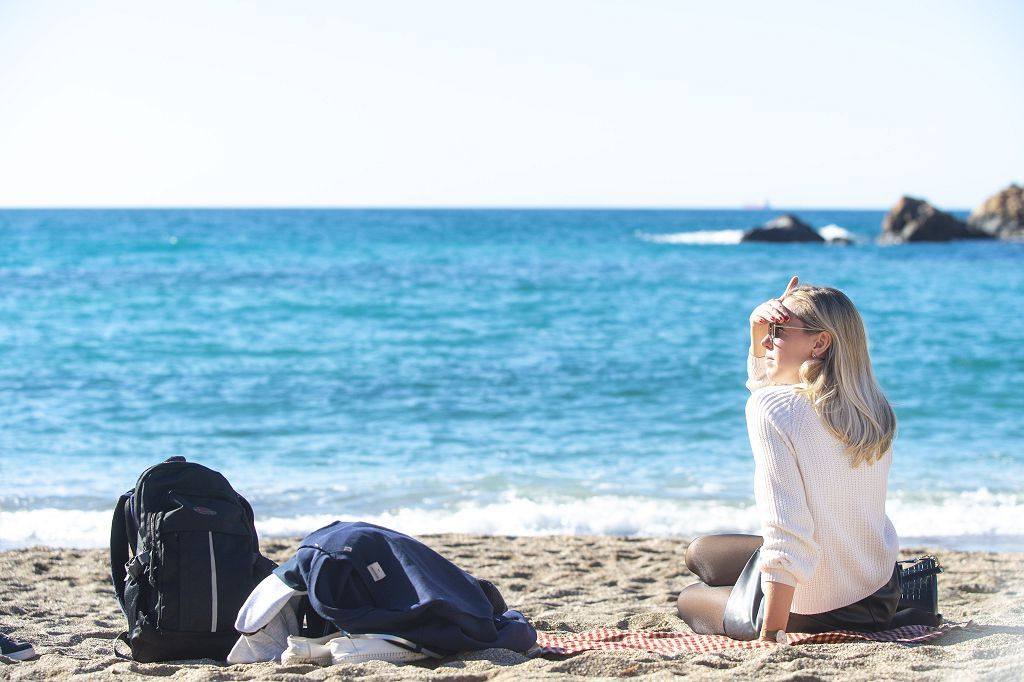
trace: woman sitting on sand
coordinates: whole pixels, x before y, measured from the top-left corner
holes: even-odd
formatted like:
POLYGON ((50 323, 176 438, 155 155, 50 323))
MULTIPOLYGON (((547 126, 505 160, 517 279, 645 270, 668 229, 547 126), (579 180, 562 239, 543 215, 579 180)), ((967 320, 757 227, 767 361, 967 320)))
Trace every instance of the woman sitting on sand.
POLYGON ((876 631, 890 627, 900 598, 899 573, 895 565, 899 544, 894 527, 884 512, 896 416, 873 376, 862 319, 848 296, 833 288, 800 286, 793 276, 782 297, 761 303, 750 316, 751 343, 747 385, 752 393, 745 412, 755 463, 755 496, 763 535, 711 535, 695 539, 686 550, 685 565, 703 581, 686 587, 678 597, 678 613, 696 633, 745 637, 730 626, 746 610, 748 637, 785 642, 785 632, 819 632, 837 629, 876 631), (759 578, 764 600, 760 605, 735 603, 759 578), (747 587, 733 591, 738 580, 747 587), (749 560, 752 566, 740 576, 749 560))

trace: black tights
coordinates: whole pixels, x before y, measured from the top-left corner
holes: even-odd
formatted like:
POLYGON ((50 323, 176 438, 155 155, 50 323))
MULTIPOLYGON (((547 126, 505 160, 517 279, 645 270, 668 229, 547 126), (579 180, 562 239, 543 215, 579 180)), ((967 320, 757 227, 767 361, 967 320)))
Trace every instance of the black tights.
POLYGON ((688 547, 685 556, 685 563, 688 569, 702 581, 685 587, 677 599, 678 614, 697 634, 725 634, 724 617, 726 607, 732 588, 752 554, 761 546, 763 540, 759 535, 721 534, 698 537, 688 547))
MULTIPOLYGON (((688 586, 678 595, 677 606, 680 617, 698 634, 725 634, 724 615, 732 588, 752 554, 761 546, 763 539, 756 535, 720 534, 699 537, 690 544, 685 555, 685 565, 702 581, 688 586)), ((891 580, 875 593, 853 604, 825 613, 809 615, 791 614, 786 628, 788 632, 816 633, 839 629, 865 631, 877 631, 891 626, 911 624, 937 625, 934 615, 909 609, 899 618, 895 617, 900 591, 898 570, 894 570, 891 580)))

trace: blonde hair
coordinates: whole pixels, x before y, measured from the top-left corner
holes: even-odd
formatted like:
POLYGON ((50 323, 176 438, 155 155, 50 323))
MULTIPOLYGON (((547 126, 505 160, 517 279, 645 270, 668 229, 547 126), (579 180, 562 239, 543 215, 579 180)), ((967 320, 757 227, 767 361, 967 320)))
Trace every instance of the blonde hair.
POLYGON ((795 387, 796 392, 807 397, 829 431, 845 444, 853 459, 853 466, 875 463, 890 450, 896 431, 895 414, 875 378, 869 357, 867 337, 862 319, 851 300, 838 289, 805 285, 794 289, 786 298, 786 306, 802 319, 806 327, 830 332, 833 341, 821 358, 813 358, 803 362, 799 370, 800 385, 795 387))

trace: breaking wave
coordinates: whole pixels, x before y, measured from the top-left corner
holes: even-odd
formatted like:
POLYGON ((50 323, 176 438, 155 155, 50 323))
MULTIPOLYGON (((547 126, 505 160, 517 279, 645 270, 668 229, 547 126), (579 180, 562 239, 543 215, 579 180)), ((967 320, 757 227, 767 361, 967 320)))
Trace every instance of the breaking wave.
MULTIPOLYGON (((636 238, 642 241, 660 244, 711 245, 733 245, 740 244, 745 230, 737 229, 726 229, 722 230, 704 230, 673 233, 648 233, 639 231, 635 233, 636 238)), ((827 242, 858 242, 857 236, 848 230, 838 225, 830 224, 816 230, 827 242)))
MULTIPOLYGON (((607 495, 576 499, 533 499, 515 492, 506 492, 488 503, 453 504, 431 509, 405 507, 374 514, 353 515, 322 513, 266 518, 256 522, 261 537, 300 537, 336 519, 367 521, 413 534, 460 533, 524 536, 547 535, 601 535, 691 538, 706 533, 725 532, 758 533, 758 518, 753 504, 710 500, 685 500, 607 495)), ((1010 493, 992 493, 985 488, 924 499, 898 494, 890 496, 888 512, 905 546, 924 545, 969 550, 1024 550, 1024 496, 1010 493)), ((0 512, 0 550, 42 545, 59 547, 96 548, 107 546, 111 515, 109 511, 38 509, 0 512)))

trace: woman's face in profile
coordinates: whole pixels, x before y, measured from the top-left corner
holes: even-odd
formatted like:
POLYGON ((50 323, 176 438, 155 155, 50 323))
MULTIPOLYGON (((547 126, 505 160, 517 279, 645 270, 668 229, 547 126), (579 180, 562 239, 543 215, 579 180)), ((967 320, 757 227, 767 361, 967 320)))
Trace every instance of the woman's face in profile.
POLYGON ((766 372, 768 377, 773 383, 784 384, 794 384, 799 382, 799 369, 802 363, 811 358, 813 348, 819 332, 807 330, 808 325, 783 303, 790 313, 790 319, 783 324, 769 324, 769 331, 762 339, 761 344, 765 351, 766 372))

